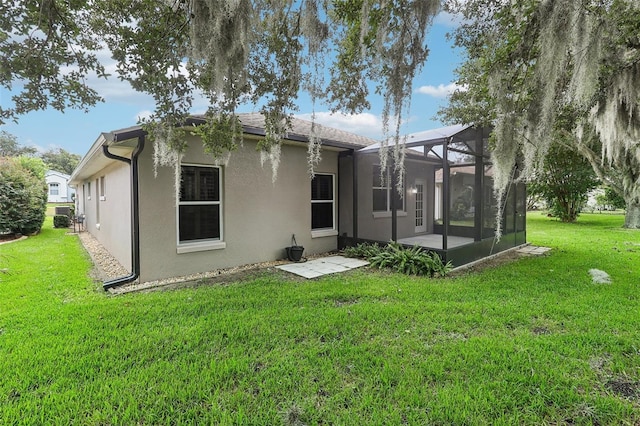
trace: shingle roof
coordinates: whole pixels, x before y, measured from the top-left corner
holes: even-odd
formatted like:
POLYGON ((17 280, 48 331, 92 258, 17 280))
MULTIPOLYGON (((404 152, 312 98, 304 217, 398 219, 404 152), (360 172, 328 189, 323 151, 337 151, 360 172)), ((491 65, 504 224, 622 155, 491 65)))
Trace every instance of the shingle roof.
MULTIPOLYGON (((323 145, 346 149, 359 149, 377 143, 376 140, 349 132, 315 123, 317 135, 321 138, 323 145)), ((263 115, 259 113, 239 113, 237 116, 242 124, 244 133, 259 136, 265 136, 265 120, 263 115)), ((288 140, 300 142, 308 142, 311 132, 312 122, 292 116, 291 121, 291 128, 288 132, 286 138, 288 140)), ((144 133, 140 125, 112 131, 109 137, 116 141, 121 141, 133 138, 144 133)), ((192 115, 187 120, 187 125, 197 125, 204 122, 206 119, 204 115, 192 115)))
MULTIPOLYGON (((361 148, 378 142, 376 140, 349 132, 315 123, 316 133, 322 140, 322 145, 332 146, 342 148, 361 148)), ((265 122, 264 116, 259 113, 237 113, 238 117, 243 126, 244 133, 264 136, 265 122)), ((308 138, 311 133, 312 122, 301 118, 291 117, 291 128, 288 132, 287 139, 295 141, 308 142, 308 138)), ((192 116, 197 120, 204 120, 204 116, 200 115, 192 116)))
MULTIPOLYGON (((137 138, 146 134, 140 124, 106 133, 102 133, 94 143, 87 154, 81 159, 80 163, 72 175, 71 180, 79 183, 80 170, 84 170, 90 162, 94 171, 106 166, 106 162, 113 161, 102 156, 102 145, 125 144, 137 138)), ((321 125, 316 122, 316 130, 324 146, 346 149, 359 149, 377 142, 376 140, 331 127, 321 125)), ((258 136, 265 136, 264 128, 265 124, 264 115, 257 113, 240 113, 238 116, 243 126, 243 133, 258 136)), ((307 143, 311 130, 312 123, 306 120, 293 117, 291 121, 292 128, 288 133, 286 140, 307 143)), ((192 115, 186 121, 185 126, 198 125, 206 119, 203 115, 192 115)))

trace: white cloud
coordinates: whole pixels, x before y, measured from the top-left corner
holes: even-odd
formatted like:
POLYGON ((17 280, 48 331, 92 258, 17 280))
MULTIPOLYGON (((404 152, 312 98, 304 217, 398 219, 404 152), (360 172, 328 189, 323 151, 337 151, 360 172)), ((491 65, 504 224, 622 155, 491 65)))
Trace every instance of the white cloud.
MULTIPOLYGON (((320 124, 376 139, 382 139, 382 121, 379 116, 369 113, 364 113, 348 115, 346 114, 326 112, 315 112, 315 121, 320 124)), ((296 117, 307 120, 311 120, 312 114, 309 113, 305 114, 295 114, 296 117)))
POLYGON ((48 148, 41 145, 36 144, 33 139, 29 138, 23 143, 21 143, 21 145, 29 147, 35 148, 39 154, 41 154, 47 151, 52 148, 53 148, 57 147, 50 144, 48 148))
POLYGON ((436 15, 433 22, 434 24, 452 28, 457 28, 464 20, 462 15, 449 13, 444 11, 436 15))
POLYGON ((416 92, 417 93, 423 94, 437 98, 445 98, 450 95, 456 90, 466 90, 464 86, 459 85, 456 83, 450 83, 446 85, 440 83, 438 86, 428 85, 422 86, 417 89, 416 92))
POLYGON ((136 114, 136 122, 140 122, 144 119, 146 119, 150 118, 153 113, 153 111, 149 110, 142 110, 136 114))
MULTIPOLYGON (((134 90, 128 82, 120 79, 117 72, 117 63, 112 57, 110 50, 105 47, 95 52, 97 58, 104 67, 104 71, 108 78, 98 77, 95 73, 91 73, 85 78, 84 82, 91 88, 97 91, 100 96, 104 98, 106 102, 112 101, 121 102, 148 107, 154 105, 154 100, 150 95, 134 90)), ((75 65, 61 68, 61 74, 67 74, 72 71, 77 71, 78 67, 75 65)))
MULTIPOLYGON (((93 76, 88 78, 89 86, 95 89, 107 102, 112 101, 137 105, 144 108, 152 108, 155 104, 153 97, 149 94, 137 91, 132 88, 129 82, 120 80, 117 71, 117 65, 116 61, 112 59, 109 51, 104 49, 97 54, 101 62, 105 67, 105 72, 110 75, 107 80, 93 76)), ((193 95, 192 112, 196 114, 204 113, 209 106, 209 100, 201 90, 194 90, 193 95)), ((184 61, 176 71, 181 74, 188 75, 189 73, 186 67, 186 63, 184 61)), ((171 72, 167 70, 167 75, 171 72)))

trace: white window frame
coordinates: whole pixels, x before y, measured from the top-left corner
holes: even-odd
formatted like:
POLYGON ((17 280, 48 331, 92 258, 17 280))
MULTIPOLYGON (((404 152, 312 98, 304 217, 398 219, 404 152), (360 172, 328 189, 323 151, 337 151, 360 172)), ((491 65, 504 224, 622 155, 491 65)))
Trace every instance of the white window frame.
POLYGON ((427 229, 427 213, 426 180, 418 177, 414 182, 414 186, 415 190, 411 190, 414 195, 415 213, 414 217, 415 231, 417 233, 426 233, 427 229), (417 189, 421 187, 421 192, 417 189))
POLYGON ((180 201, 180 196, 179 192, 180 188, 176 188, 176 231, 177 253, 181 254, 211 250, 226 249, 226 244, 224 237, 223 188, 223 168, 219 166, 207 164, 181 163, 180 167, 188 167, 211 168, 218 169, 219 183, 218 181, 220 201, 180 201), (220 237, 216 239, 208 239, 180 242, 180 205, 220 205, 220 237))
POLYGON ((311 234, 312 238, 316 238, 334 236, 338 236, 337 225, 337 219, 336 217, 337 213, 336 190, 336 174, 332 173, 315 173, 316 176, 331 176, 332 182, 332 200, 315 200, 311 199, 311 204, 319 203, 323 203, 325 204, 331 202, 332 206, 332 225, 330 228, 326 228, 312 229, 311 234))
POLYGON ((99 197, 100 201, 106 201, 106 187, 105 176, 101 176, 99 180, 99 189, 98 187, 99 193, 99 197))
MULTIPOLYGON (((385 180, 381 183, 385 186, 373 186, 373 182, 377 180, 378 176, 375 175, 382 166, 378 164, 374 164, 372 168, 372 198, 374 190, 386 190, 386 210, 373 210, 373 205, 372 206, 372 213, 374 218, 385 218, 393 216, 390 208, 392 191, 396 191, 396 188, 392 188, 391 185, 390 173, 394 172, 387 165, 385 180)), ((407 216, 406 205, 406 178, 403 184, 403 189, 404 195, 402 198, 402 207, 396 209, 397 216, 404 217, 402 216, 407 216)), ((371 203, 373 204, 373 198, 371 203)))
POLYGON ((96 223, 95 225, 98 230, 99 230, 101 225, 100 224, 101 220, 100 215, 100 203, 99 182, 99 178, 96 178, 95 183, 95 188, 97 199, 96 197, 95 210, 96 223))
POLYGON ((59 193, 60 187, 59 183, 55 182, 51 182, 53 183, 49 183, 49 195, 59 196, 60 195, 59 193), (54 193, 53 194, 54 187, 56 192, 54 193))

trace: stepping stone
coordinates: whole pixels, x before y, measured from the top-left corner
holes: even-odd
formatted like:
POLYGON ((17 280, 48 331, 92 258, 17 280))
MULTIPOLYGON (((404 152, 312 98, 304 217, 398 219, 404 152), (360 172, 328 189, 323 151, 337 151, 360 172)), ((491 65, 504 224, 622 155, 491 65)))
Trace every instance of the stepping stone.
POLYGON ((343 256, 330 256, 323 258, 315 259, 310 261, 299 263, 293 263, 277 266, 276 268, 301 276, 308 279, 315 278, 330 274, 343 272, 370 264, 368 262, 358 259, 347 258, 343 256))

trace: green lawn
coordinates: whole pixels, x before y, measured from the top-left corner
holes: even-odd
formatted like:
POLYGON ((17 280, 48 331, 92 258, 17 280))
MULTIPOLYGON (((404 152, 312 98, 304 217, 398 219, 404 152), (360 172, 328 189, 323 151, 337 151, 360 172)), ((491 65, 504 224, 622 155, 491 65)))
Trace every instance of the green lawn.
POLYGON ((75 236, 64 235, 67 230, 52 229, 50 217, 42 234, 17 243, 0 246, 0 269, 7 267, 12 275, 0 275, 0 424, 257 424, 333 424, 348 425, 381 424, 639 424, 640 412, 640 232, 620 229, 623 216, 583 214, 576 225, 567 225, 533 212, 528 221, 530 242, 554 248, 550 256, 524 259, 477 273, 436 280, 363 270, 312 281, 288 280, 281 274, 265 273, 245 282, 154 293, 110 297, 86 276, 90 265, 75 236), (612 285, 592 285, 588 269, 602 269, 612 276, 612 285))

